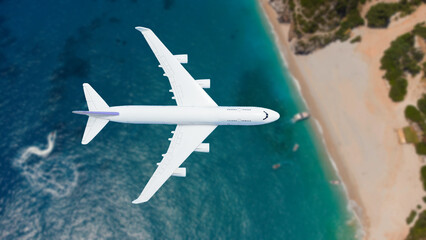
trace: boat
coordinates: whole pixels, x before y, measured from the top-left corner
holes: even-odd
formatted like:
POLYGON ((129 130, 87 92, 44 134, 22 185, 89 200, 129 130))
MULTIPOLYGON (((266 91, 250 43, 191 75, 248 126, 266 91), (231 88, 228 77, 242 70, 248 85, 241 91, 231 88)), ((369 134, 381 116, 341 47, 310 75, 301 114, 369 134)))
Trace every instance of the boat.
POLYGON ((297 113, 292 119, 292 121, 293 123, 307 119, 311 116, 310 115, 308 112, 300 112, 302 113, 297 113))
POLYGON ((340 183, 340 181, 338 180, 331 180, 330 183, 334 185, 339 185, 340 183))
POLYGON ((281 164, 277 163, 278 164, 274 164, 272 167, 273 169, 277 169, 281 167, 281 164))
POLYGON ((293 152, 296 152, 298 150, 299 146, 297 143, 296 143, 293 148, 293 150, 292 148, 293 152))

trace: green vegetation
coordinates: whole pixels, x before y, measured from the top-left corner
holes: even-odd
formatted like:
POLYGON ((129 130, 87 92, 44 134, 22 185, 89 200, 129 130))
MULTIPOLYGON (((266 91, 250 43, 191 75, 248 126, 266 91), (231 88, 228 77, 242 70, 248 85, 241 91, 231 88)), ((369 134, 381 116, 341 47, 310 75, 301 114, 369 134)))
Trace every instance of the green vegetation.
POLYGON ((410 230, 409 234, 406 239, 407 240, 417 240, 426 239, 426 211, 422 211, 424 212, 420 213, 414 225, 410 230))
POLYGON ((421 180, 423 184, 423 188, 426 192, 426 166, 422 166, 421 171, 421 180))
POLYGON ((384 55, 381 60, 381 69, 386 70, 385 78, 390 81, 394 81, 399 78, 403 76, 404 69, 414 69, 412 58, 411 56, 415 50, 414 47, 414 35, 410 33, 406 33, 395 40, 391 42, 391 47, 386 50, 384 55))
POLYGON ((352 43, 361 42, 362 39, 361 36, 358 35, 358 36, 354 38, 349 42, 352 43))
POLYGON ((416 151, 417 154, 422 155, 426 155, 426 143, 422 142, 421 142, 419 143, 418 143, 415 145, 416 151))
POLYGON ((395 102, 399 102, 403 100, 407 92, 407 88, 408 84, 407 80, 403 78, 400 78, 392 82, 390 82, 391 88, 389 93, 389 97, 395 102))
POLYGON ((424 73, 423 78, 426 78, 426 62, 424 62, 423 65, 423 73, 424 71, 423 75, 424 73))
POLYGON ((390 21, 390 17, 399 11, 399 4, 397 3, 378 3, 370 8, 366 16, 368 24, 368 27, 375 28, 386 28, 388 25, 390 21))
POLYGON ((424 203, 426 203, 426 196, 425 196, 422 198, 424 203))
MULTIPOLYGON (((307 54, 336 40, 345 41, 349 39, 351 34, 351 30, 357 27, 365 24, 365 20, 360 14, 361 5, 365 4, 367 0, 281 0, 284 4, 283 10, 278 12, 283 21, 290 21, 293 27, 291 29, 290 38, 297 37, 294 50, 295 54, 307 54)), ((426 0, 401 0, 396 3, 379 3, 372 6, 366 15, 368 22, 368 26, 377 28, 382 27, 387 27, 390 21, 391 16, 398 13, 402 16, 410 13, 415 10, 416 6, 426 1, 426 0)), ((424 36, 425 30, 419 27, 416 31, 424 36)), ((361 39, 355 38, 353 43, 361 39)), ((417 68, 412 71, 418 71, 417 68)))
POLYGON ((289 7, 290 11, 284 14, 286 18, 290 18, 293 24, 292 33, 298 38, 295 49, 296 54, 306 54, 311 52, 328 44, 333 41, 339 40, 344 41, 350 38, 351 29, 364 24, 364 20, 361 16, 359 10, 361 4, 365 3, 365 0, 283 0, 289 7))
POLYGON ((338 30, 335 35, 338 40, 344 41, 348 39, 349 37, 348 30, 352 29, 358 26, 364 25, 364 20, 360 15, 359 11, 355 8, 350 11, 350 12, 346 18, 346 19, 341 22, 340 27, 338 30))
POLYGON ((408 127, 403 128, 403 132, 406 140, 407 142, 408 143, 414 143, 414 144, 419 142, 418 138, 416 133, 411 126, 406 126, 408 127))
POLYGON ((426 115, 426 94, 424 94, 422 98, 417 101, 417 106, 420 111, 421 112, 426 115))
MULTIPOLYGON (((411 127, 407 127, 403 129, 407 142, 411 143, 415 143, 416 153, 420 155, 426 155, 426 113, 425 115, 426 109, 426 94, 424 94, 421 99, 418 100, 417 103, 418 108, 412 105, 407 106, 405 110, 405 117, 414 123, 411 123, 415 125, 422 130, 422 139, 418 139, 417 133, 411 127)), ((426 176, 426 170, 422 169, 422 179, 426 179, 423 176, 426 176)))
POLYGON ((397 12, 401 12, 401 16, 410 15, 415 9, 415 7, 422 3, 420 0, 402 0, 397 3, 379 3, 371 7, 366 15, 368 23, 368 27, 375 28, 386 28, 390 21, 390 17, 397 13, 397 12))
POLYGON ((318 8, 323 5, 325 1, 323 0, 300 0, 300 3, 303 9, 305 15, 313 15, 318 8))
POLYGON ((412 105, 408 105, 405 110, 405 117, 410 120, 414 122, 419 122, 424 121, 424 120, 420 112, 416 107, 412 105))
POLYGON ((416 214, 417 214, 415 210, 411 210, 410 214, 409 215, 406 220, 406 223, 409 224, 413 221, 416 216, 416 214))
POLYGON ((425 136, 426 134, 426 100, 426 94, 424 94, 421 99, 418 100, 417 103, 418 110, 420 110, 421 115, 423 119, 423 121, 421 121, 417 122, 419 126, 422 130, 425 136))
POLYGON ((407 33, 400 36, 392 42, 390 47, 385 51, 384 55, 381 59, 381 69, 386 71, 384 78, 388 80, 391 87, 389 95, 392 100, 396 102, 402 101, 406 94, 407 84, 408 86, 407 80, 403 78, 406 71, 407 72, 414 76, 419 73, 421 69, 418 64, 423 57, 423 53, 414 47, 414 33, 407 33))
POLYGON ((416 24, 416 25, 413 31, 414 34, 419 36, 423 38, 424 39, 426 39, 426 26, 424 26, 425 22, 421 22, 423 23, 416 24))

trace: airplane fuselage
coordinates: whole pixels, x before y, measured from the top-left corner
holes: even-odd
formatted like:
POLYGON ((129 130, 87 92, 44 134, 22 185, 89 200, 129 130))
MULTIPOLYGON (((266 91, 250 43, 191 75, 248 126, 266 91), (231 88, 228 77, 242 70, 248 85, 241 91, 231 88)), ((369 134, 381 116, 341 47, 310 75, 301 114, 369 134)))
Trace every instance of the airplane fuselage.
POLYGON ((161 106, 132 105, 128 106, 116 106, 110 107, 104 113, 100 111, 99 113, 82 111, 77 113, 88 115, 95 114, 97 118, 102 118, 113 122, 139 124, 162 124, 185 125, 257 125, 266 124, 274 121, 279 118, 279 114, 273 110, 257 107, 191 107, 169 106, 161 106))

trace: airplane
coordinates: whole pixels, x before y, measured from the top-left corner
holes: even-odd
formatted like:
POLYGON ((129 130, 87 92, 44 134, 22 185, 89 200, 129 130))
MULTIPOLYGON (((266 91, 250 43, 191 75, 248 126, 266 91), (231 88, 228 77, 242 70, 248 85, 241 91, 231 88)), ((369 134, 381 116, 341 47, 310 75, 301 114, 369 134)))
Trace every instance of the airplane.
POLYGON ((210 152, 210 144, 203 142, 214 130, 219 125, 238 125, 245 126, 267 124, 278 120, 280 115, 272 110, 258 107, 218 106, 215 102, 202 88, 210 88, 210 79, 196 80, 181 65, 188 62, 187 54, 173 55, 150 29, 136 26, 136 30, 141 32, 160 63, 159 67, 163 69, 171 85, 169 92, 173 93, 177 106, 153 106, 144 105, 114 106, 110 107, 88 83, 82 84, 89 111, 72 111, 76 114, 88 115, 88 119, 81 143, 84 145, 89 143, 104 127, 110 121, 122 123, 141 124, 164 124, 177 125, 176 129, 172 131, 173 137, 169 139, 171 142, 166 153, 162 155, 162 161, 157 164, 157 168, 141 193, 132 203, 137 204, 147 202, 171 176, 186 177, 186 168, 179 167, 189 157, 192 152, 210 152))

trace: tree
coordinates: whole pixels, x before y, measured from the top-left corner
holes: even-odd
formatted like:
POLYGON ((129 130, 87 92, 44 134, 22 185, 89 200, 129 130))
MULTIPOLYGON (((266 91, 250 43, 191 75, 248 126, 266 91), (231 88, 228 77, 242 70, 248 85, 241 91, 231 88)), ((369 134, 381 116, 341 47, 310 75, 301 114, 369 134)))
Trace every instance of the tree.
POLYGON ((426 95, 423 95, 423 98, 419 99, 417 102, 417 106, 418 108, 422 113, 426 115, 426 95))
POLYGON ((415 122, 419 122, 423 121, 423 117, 422 117, 420 112, 418 111, 416 107, 412 105, 408 105, 405 110, 405 117, 410 120, 415 122))
POLYGON ((386 28, 390 22, 389 18, 399 10, 399 4, 397 3, 379 3, 371 7, 366 16, 366 17, 368 21, 368 26, 372 28, 386 28))
MULTIPOLYGON (((416 147, 416 153, 420 155, 426 155, 426 143, 422 142, 418 143, 417 143, 415 147, 416 147)), ((422 174, 423 184, 426 191, 425 184, 423 168, 422 169, 422 174)))
POLYGON ((392 84, 391 85, 391 89, 389 93, 389 97, 395 102, 399 102, 403 100, 406 94, 408 84, 406 79, 401 78, 397 80, 392 84))

